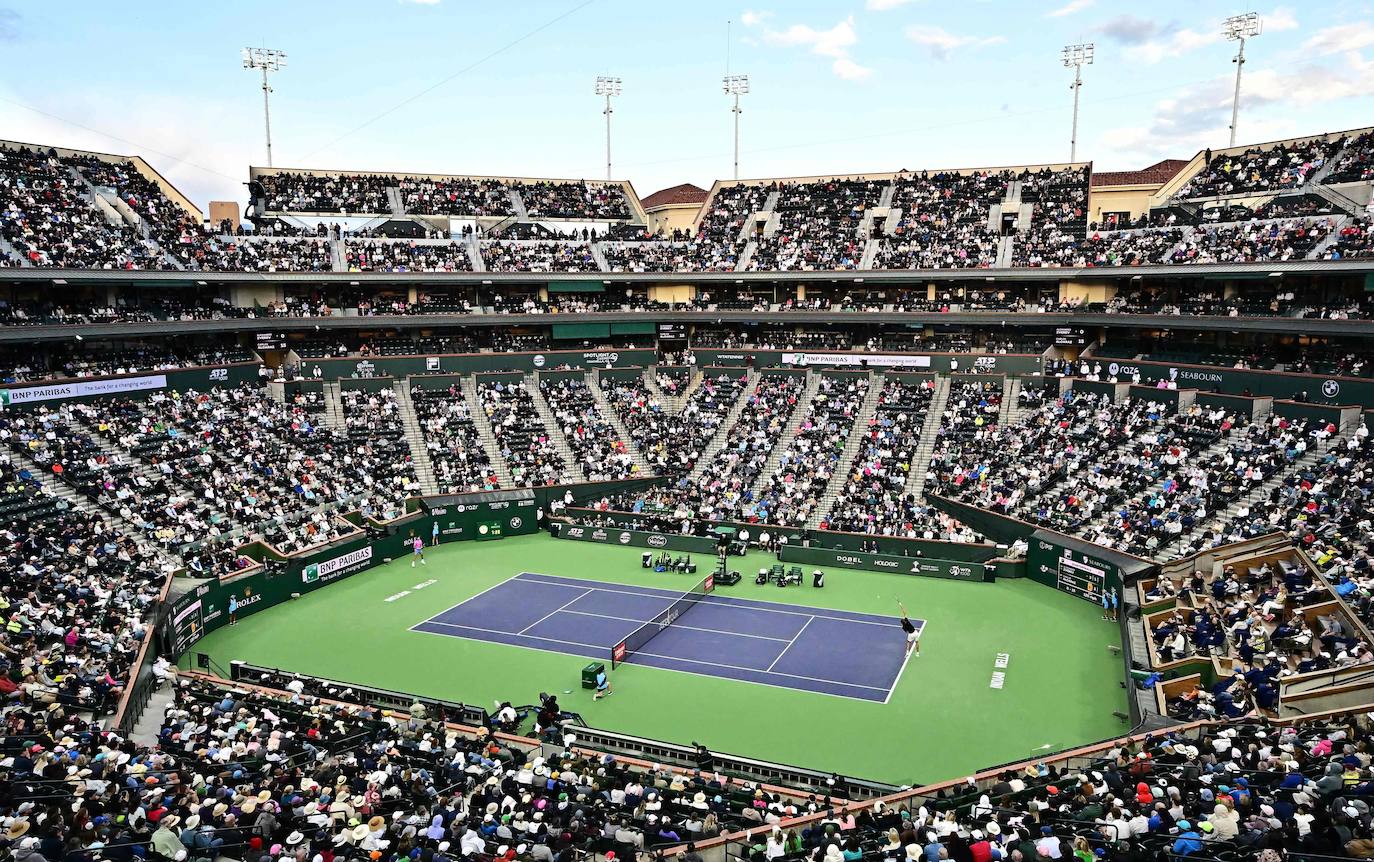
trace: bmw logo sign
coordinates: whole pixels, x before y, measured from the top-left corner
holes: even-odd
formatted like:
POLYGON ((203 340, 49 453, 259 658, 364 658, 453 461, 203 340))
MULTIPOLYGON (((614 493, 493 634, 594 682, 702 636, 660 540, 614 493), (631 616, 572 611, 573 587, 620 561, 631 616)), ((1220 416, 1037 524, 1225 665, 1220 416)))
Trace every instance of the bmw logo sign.
POLYGON ((522 518, 518 517, 512 517, 509 522, 510 529, 518 529, 522 526, 523 522, 522 518))
POLYGON ((1340 384, 1337 380, 1327 379, 1322 385, 1322 392, 1325 397, 1330 398, 1336 397, 1340 391, 1340 384))

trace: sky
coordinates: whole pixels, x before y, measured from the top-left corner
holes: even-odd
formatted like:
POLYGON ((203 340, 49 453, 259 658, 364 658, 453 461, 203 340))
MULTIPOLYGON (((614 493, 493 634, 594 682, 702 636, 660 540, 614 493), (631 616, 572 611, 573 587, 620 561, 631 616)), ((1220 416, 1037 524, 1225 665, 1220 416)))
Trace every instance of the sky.
POLYGON ((1096 62, 1083 70, 1078 157, 1101 170, 1128 170, 1227 144, 1236 46, 1220 36, 1223 17, 1253 10, 1262 16, 1265 33, 1247 43, 1239 143, 1374 125, 1374 3, 1319 0, 1239 6, 1213 2, 1070 0, 1013 3, 1002 0, 768 0, 641 3, 622 0, 373 0, 183 3, 0 0, 0 138, 143 156, 195 202, 245 200, 248 166, 266 164, 260 74, 242 68, 241 48, 254 45, 286 51, 288 67, 272 76, 272 147, 277 167, 553 177, 605 178, 605 118, 593 84, 599 74, 623 79, 612 117, 613 175, 632 181, 640 196, 687 181, 705 187, 732 174, 732 112, 720 80, 725 73, 749 75, 751 92, 742 97, 740 177, 773 177, 1061 162, 1069 158, 1073 71, 1060 63, 1063 45, 1093 42, 1096 62))

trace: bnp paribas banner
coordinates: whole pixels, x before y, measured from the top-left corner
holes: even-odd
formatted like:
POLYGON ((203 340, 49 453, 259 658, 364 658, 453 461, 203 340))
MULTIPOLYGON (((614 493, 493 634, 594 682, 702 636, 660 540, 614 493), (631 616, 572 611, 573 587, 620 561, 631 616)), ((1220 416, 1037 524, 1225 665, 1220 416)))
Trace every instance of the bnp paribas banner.
POLYGON ((73 381, 56 384, 18 388, 0 389, 0 406, 20 405, 45 401, 125 393, 139 391, 161 389, 167 387, 167 378, 165 374, 145 376, 73 381))
POLYGON ((366 568, 372 564, 373 556, 373 546, 367 546, 331 559, 306 565, 302 570, 302 583, 327 582, 366 568))

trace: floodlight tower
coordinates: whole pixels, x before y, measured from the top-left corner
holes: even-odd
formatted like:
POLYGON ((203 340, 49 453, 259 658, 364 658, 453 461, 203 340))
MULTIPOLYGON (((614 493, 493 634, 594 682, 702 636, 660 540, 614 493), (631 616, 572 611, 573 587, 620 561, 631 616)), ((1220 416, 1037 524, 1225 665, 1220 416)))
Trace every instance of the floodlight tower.
POLYGON ((728 95, 733 95, 734 133, 734 179, 739 180, 739 123, 741 111, 740 104, 740 96, 749 92, 749 75, 726 75, 723 79, 723 91, 728 95))
POLYGON ((1074 80, 1070 87, 1073 92, 1073 113, 1071 137, 1071 155, 1070 162, 1076 162, 1076 149, 1078 125, 1079 103, 1079 92, 1082 86, 1081 70, 1083 66, 1092 64, 1094 59, 1094 43, 1082 43, 1065 46, 1062 51, 1062 62, 1065 68, 1072 67, 1074 70, 1074 80))
POLYGON ((606 124, 606 169, 608 181, 612 179, 611 143, 611 116, 613 112, 611 105, 612 97, 620 95, 622 88, 622 80, 617 77, 597 76, 595 87, 595 94, 605 98, 604 112, 606 124))
POLYGON ((1232 61, 1236 64, 1236 75, 1230 131, 1230 146, 1235 146, 1237 129, 1238 113, 1241 91, 1242 72, 1245 61, 1244 51, 1246 39, 1256 37, 1262 33, 1262 20, 1256 12, 1251 12, 1226 18, 1222 25, 1223 36, 1229 41, 1239 42, 1238 52, 1232 61))
POLYGON ((268 79, 269 72, 278 72, 287 65, 285 52, 279 50, 263 48, 244 48, 242 52, 243 69, 262 70, 262 88, 263 92, 267 158, 267 166, 271 167, 273 163, 271 139, 269 95, 272 91, 268 79))

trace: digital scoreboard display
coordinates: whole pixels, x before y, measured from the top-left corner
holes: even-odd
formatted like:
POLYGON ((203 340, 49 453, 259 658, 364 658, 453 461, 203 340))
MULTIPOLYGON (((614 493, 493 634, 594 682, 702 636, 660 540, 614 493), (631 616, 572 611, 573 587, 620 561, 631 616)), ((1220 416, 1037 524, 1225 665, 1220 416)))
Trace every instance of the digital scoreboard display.
POLYGON ((1121 582, 1121 571, 1117 565, 1040 537, 1031 537, 1027 555, 1028 573, 1032 579, 1095 604, 1101 603, 1104 592, 1118 587, 1121 582))
POLYGON ((259 332, 255 334, 255 347, 259 350, 278 350, 287 348, 287 343, 285 334, 281 332, 259 332))
POLYGON ((658 326, 658 337, 663 340, 685 340, 688 336, 686 324, 668 323, 660 323, 658 326))
POLYGON ((1056 346, 1087 346, 1087 336, 1086 329, 1082 327, 1055 327, 1054 342, 1056 346))

